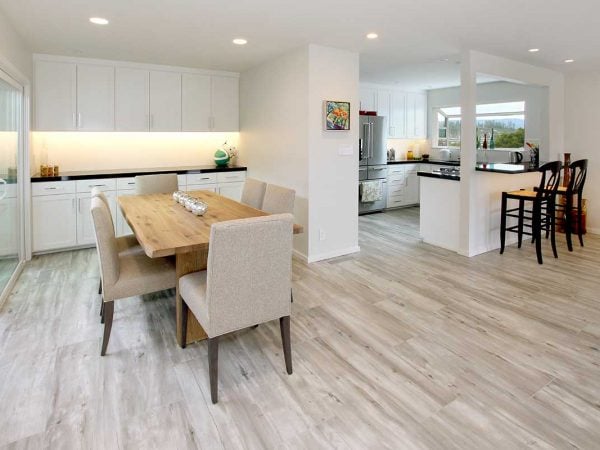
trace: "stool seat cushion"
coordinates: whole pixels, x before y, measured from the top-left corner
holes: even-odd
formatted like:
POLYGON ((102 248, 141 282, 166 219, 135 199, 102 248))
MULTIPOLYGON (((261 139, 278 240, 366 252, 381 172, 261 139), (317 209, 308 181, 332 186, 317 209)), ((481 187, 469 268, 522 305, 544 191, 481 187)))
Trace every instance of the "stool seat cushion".
POLYGON ((519 190, 515 191, 511 191, 507 193, 508 195, 513 196, 529 198, 535 198, 537 195, 537 193, 531 190, 519 190))

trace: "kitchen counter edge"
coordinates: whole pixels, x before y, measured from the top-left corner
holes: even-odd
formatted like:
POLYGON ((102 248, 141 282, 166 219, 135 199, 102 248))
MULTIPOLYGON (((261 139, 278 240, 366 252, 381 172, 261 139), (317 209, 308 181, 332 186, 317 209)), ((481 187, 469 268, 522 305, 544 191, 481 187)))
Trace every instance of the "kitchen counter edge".
POLYGON ((460 181, 460 176, 456 176, 443 174, 439 173, 435 173, 424 171, 418 171, 417 174, 419 176, 431 178, 443 179, 453 181, 460 181))
POLYGON ((58 176, 51 176, 42 177, 37 174, 31 177, 31 182, 71 181, 76 180, 111 178, 122 178, 163 173, 192 174, 205 173, 228 172, 247 171, 247 167, 243 166, 228 166, 224 167, 212 166, 187 166, 185 167, 167 167, 151 169, 114 169, 94 171, 88 171, 66 172, 58 176))
POLYGON ((388 161, 387 163, 388 165, 407 164, 432 164, 436 165, 455 166, 460 166, 460 161, 454 161, 456 160, 451 161, 433 160, 424 160, 406 160, 388 161))

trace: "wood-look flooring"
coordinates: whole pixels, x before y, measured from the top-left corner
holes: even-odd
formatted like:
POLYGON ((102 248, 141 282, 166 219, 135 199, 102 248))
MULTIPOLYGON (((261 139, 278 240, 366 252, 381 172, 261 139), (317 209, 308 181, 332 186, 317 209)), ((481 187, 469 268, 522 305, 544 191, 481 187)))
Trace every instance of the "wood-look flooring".
POLYGON ((99 321, 98 270, 94 249, 39 256, 29 264, 0 314, 0 448, 145 448, 166 449, 205 448, 425 448, 442 449, 526 448, 600 448, 600 236, 585 236, 586 247, 568 254, 562 234, 559 238, 559 260, 552 259, 548 243, 544 241, 545 263, 538 266, 531 244, 520 250, 511 245, 502 257, 496 251, 469 259, 418 241, 418 208, 360 217, 360 253, 312 265, 294 262, 294 297, 292 321, 293 376, 286 375, 277 321, 231 335, 221 342, 219 404, 211 405, 205 341, 182 350, 176 345, 174 291, 118 301, 107 357, 99 357, 102 327, 99 321))

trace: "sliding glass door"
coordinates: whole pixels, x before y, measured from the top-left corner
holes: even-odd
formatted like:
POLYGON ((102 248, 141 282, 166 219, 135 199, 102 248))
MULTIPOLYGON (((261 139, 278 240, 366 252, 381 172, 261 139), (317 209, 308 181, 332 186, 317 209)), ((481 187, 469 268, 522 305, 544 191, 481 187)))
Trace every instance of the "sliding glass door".
POLYGON ((0 295, 6 286, 18 265, 21 257, 21 237, 20 210, 21 199, 19 174, 20 149, 22 137, 22 88, 0 70, 0 295))

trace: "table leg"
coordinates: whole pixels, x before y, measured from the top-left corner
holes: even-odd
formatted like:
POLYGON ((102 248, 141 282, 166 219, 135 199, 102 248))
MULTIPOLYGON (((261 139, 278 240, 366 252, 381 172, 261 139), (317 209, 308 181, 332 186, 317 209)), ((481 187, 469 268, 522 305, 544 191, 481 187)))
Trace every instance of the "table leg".
MULTIPOLYGON (((182 299, 179 290, 179 278, 189 273, 206 269, 207 265, 208 250, 204 251, 176 254, 176 274, 177 278, 176 295, 176 317, 177 329, 176 333, 177 341, 181 347, 183 341, 182 336, 182 332, 180 325, 179 317, 182 312, 182 299)), ((190 309, 188 309, 187 330, 186 342, 188 345, 193 342, 206 339, 207 335, 204 330, 195 317, 190 309)))

